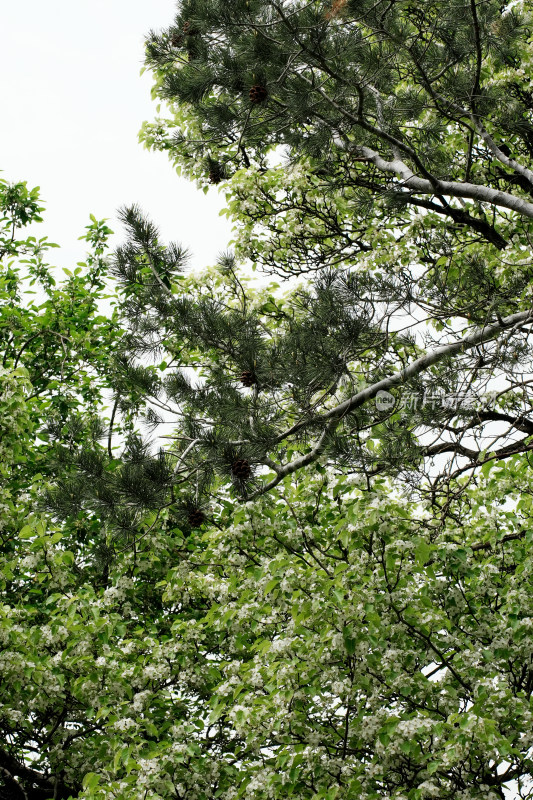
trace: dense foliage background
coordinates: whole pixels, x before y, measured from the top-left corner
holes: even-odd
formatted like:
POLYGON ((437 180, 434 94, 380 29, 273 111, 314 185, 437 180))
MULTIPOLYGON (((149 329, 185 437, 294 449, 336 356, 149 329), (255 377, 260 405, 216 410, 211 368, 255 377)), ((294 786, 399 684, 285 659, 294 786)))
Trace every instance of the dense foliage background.
POLYGON ((37 189, 0 182, 1 235, 0 312, 0 732, 0 799, 283 800, 403 800, 532 797, 532 580, 531 255, 531 8, 527 3, 391 2, 240 0, 183 0, 169 29, 147 37, 147 63, 167 116, 144 126, 141 137, 148 146, 167 150, 174 164, 203 187, 222 186, 235 228, 235 247, 199 274, 182 246, 162 243, 156 226, 136 205, 121 209, 125 244, 109 253, 109 227, 92 217, 84 235, 89 255, 62 278, 46 261, 52 244, 24 233, 42 214, 37 189), (278 282, 256 282, 250 264, 278 282))

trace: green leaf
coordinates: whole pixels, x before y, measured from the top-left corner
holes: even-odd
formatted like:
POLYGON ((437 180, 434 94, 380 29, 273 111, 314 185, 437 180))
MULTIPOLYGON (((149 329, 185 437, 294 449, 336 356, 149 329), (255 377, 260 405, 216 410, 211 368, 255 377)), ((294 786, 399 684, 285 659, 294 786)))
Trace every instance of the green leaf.
POLYGON ((88 772, 84 777, 82 783, 83 788, 91 790, 95 789, 98 784, 100 780, 100 776, 96 773, 92 772, 88 772))
POLYGON ((417 542, 415 553, 415 557, 418 563, 423 566, 430 560, 433 548, 425 540, 421 539, 417 542))

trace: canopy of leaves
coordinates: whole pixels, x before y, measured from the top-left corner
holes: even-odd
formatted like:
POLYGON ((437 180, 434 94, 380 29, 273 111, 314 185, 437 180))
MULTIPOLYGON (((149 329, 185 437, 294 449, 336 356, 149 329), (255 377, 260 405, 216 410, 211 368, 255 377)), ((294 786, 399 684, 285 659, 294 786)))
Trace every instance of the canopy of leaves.
POLYGON ((310 274, 313 280, 283 293, 276 284, 258 292, 243 278, 231 253, 201 277, 187 274, 184 248, 161 243, 156 227, 134 206, 121 212, 129 237, 112 259, 111 274, 120 282, 111 315, 99 310, 111 291, 105 249, 109 228, 93 219, 87 234, 92 254, 59 284, 44 259, 47 240, 19 239, 21 227, 40 218, 38 195, 24 184, 0 185, 2 216, 0 306, 2 444, 0 556, 0 797, 172 800, 286 800, 403 800, 532 797, 532 752, 531 419, 530 377, 532 172, 530 8, 525 4, 408 2, 185 0, 169 30, 149 37, 147 57, 157 79, 155 94, 170 104, 173 117, 144 127, 145 143, 165 149, 189 176, 228 188, 228 212, 237 223, 238 254, 279 275, 310 274), (457 407, 438 400, 466 393, 457 407))
MULTIPOLYGON (((504 8, 498 0, 443 3, 427 0, 415 6, 408 2, 295 2, 288 0, 188 0, 181 4, 174 23, 168 30, 150 35, 147 44, 147 65, 155 71, 155 95, 169 103, 174 116, 144 127, 142 137, 148 145, 168 150, 173 160, 191 176, 217 183, 242 166, 263 172, 272 165, 269 154, 282 146, 291 161, 302 164, 307 174, 300 184, 301 195, 294 206, 281 204, 273 213, 279 216, 288 208, 306 207, 309 217, 319 189, 333 197, 320 208, 318 226, 336 232, 339 246, 355 254, 375 246, 375 230, 387 231, 407 220, 406 209, 421 208, 445 219, 460 240, 464 238, 461 227, 498 248, 504 248, 512 231, 510 209, 532 219, 530 159, 533 153, 532 105, 529 66, 532 60, 529 5, 515 2, 504 8), (336 199, 347 201, 351 214, 336 213, 336 199), (503 217, 496 219, 485 211, 484 203, 494 204, 503 217), (257 102, 257 87, 264 91, 257 102)), ((244 191, 238 211, 248 213, 244 191)))
MULTIPOLYGON (((185 418, 203 422, 179 431, 190 459, 210 434, 202 472, 238 457, 283 476, 320 457, 370 475, 386 470, 418 482, 421 474, 431 479, 433 496, 449 491, 449 478, 473 470, 488 458, 504 458, 529 449, 532 427, 527 389, 531 296, 531 101, 527 66, 531 61, 530 12, 528 4, 475 3, 370 3, 189 0, 180 4, 174 24, 147 39, 147 65, 155 75, 154 95, 168 104, 170 117, 145 126, 141 135, 148 146, 167 150, 176 165, 202 184, 224 182, 230 217, 236 222, 236 262, 222 258, 222 266, 233 282, 236 301, 184 300, 184 284, 139 290, 140 276, 121 254, 116 273, 127 287, 130 318, 139 320, 129 358, 157 341, 172 368, 189 365, 191 342, 203 367, 201 392, 180 377, 167 383, 185 418), (246 257, 278 276, 306 274, 314 280, 290 299, 274 292, 254 305, 237 286, 235 264, 246 257), (374 395, 403 386, 391 414, 375 414, 374 395), (252 392, 235 391, 240 377, 253 386, 252 392), (427 457, 439 457, 437 470, 427 457)), ((144 237, 143 252, 161 252, 157 236, 143 235, 143 217, 138 213, 130 235, 144 237)))
POLYGON ((444 525, 435 521, 430 507, 416 506, 379 480, 372 489, 321 468, 287 480, 270 494, 238 511, 227 501, 217 508, 218 525, 183 532, 168 516, 139 525, 136 548, 109 543, 115 553, 104 575, 91 557, 101 529, 82 517, 61 528, 34 514, 14 536, 17 550, 0 561, 3 578, 1 720, 8 747, 0 750, 5 786, 23 786, 29 798, 64 797, 123 800, 141 796, 156 800, 225 798, 373 798, 504 798, 503 790, 520 788, 526 798, 531 772, 531 563, 531 470, 523 456, 500 468, 487 471, 454 504, 444 525), (513 512, 501 498, 515 501, 513 512))

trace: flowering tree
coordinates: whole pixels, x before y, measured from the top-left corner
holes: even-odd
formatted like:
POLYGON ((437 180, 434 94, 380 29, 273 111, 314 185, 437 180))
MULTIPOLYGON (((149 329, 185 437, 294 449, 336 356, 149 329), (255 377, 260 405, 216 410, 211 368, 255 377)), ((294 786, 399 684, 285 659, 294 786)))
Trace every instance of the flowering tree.
POLYGON ((403 800, 532 797, 531 507, 530 289, 531 90, 525 68, 531 60, 526 4, 388 3, 185 0, 170 30, 149 37, 147 61, 156 73, 156 93, 171 104, 172 117, 143 129, 147 144, 167 149, 178 166, 201 183, 226 184, 229 214, 237 221, 237 249, 201 276, 187 275, 184 249, 161 243, 156 228, 135 206, 121 212, 129 236, 110 266, 119 285, 111 320, 98 314, 109 266, 103 257, 108 230, 94 219, 87 236, 94 247, 86 265, 58 285, 41 257, 47 242, 17 241, 17 229, 39 213, 37 197, 22 184, 1 188, 4 218, 1 326, 4 367, 0 380, 3 421, 1 576, 0 797, 171 800, 286 800, 403 800), (245 256, 276 275, 308 275, 298 287, 255 290, 237 268, 245 256), (40 282, 44 304, 20 303, 26 281, 40 282), (108 418, 98 421, 96 412, 108 401, 108 418))
MULTIPOLYGON (((444 516, 381 477, 368 480, 316 463, 287 477, 252 502, 236 505, 224 489, 224 470, 202 511, 186 471, 176 478, 170 503, 156 504, 170 489, 155 468, 182 465, 181 441, 163 457, 145 451, 131 439, 123 459, 116 457, 115 425, 75 427, 72 413, 54 433, 60 448, 51 449, 46 436, 46 414, 61 398, 35 369, 37 392, 28 379, 42 345, 33 337, 15 367, 11 355, 0 377, 2 465, 1 479, 0 584, 1 604, 0 797, 34 800, 75 797, 123 800, 140 796, 151 800, 224 798, 405 798, 501 798, 509 791, 530 797, 531 663, 531 475, 526 455, 518 454, 501 463, 488 461, 471 480, 459 479, 444 516), (49 483, 63 480, 62 509, 71 510, 64 521, 44 511, 41 500, 49 483), (69 452, 85 470, 76 504, 68 495, 69 452)), ((244 296, 228 270, 203 278, 182 277, 184 314, 193 295, 197 311, 214 292, 237 310, 244 296)), ((101 388, 91 348, 66 350, 63 373, 79 351, 85 371, 82 386, 91 386, 87 416, 101 388)), ((41 325, 55 307, 64 312, 65 288, 51 285, 43 314, 31 316, 31 303, 24 305, 26 325, 41 325)), ((114 390, 120 377, 125 397, 119 416, 126 417, 134 392, 119 361, 109 361, 114 390)), ((153 293, 150 263, 134 292, 153 293)), ((145 386, 155 370, 139 366, 136 387, 145 386)), ((260 308, 271 301, 248 289, 246 299, 260 308)), ((188 359, 198 368, 216 361, 195 361, 191 339, 188 359)), ((79 384, 65 383, 64 392, 82 396, 79 384)), ((102 319, 108 340, 116 329, 102 319)), ((15 304, 6 301, 2 312, 9 316, 15 304)), ((98 324, 89 317, 90 331, 97 336, 98 324)))
POLYGON ((49 480, 58 473, 59 446, 67 450, 84 441, 96 440, 103 434, 95 412, 100 412, 109 371, 109 354, 120 332, 115 319, 101 314, 98 307, 106 297, 104 251, 110 229, 93 219, 86 232, 90 250, 86 261, 60 281, 45 260, 52 243, 23 233, 26 225, 41 221, 38 191, 23 183, 9 184, 0 182, 0 469, 0 658, 2 679, 0 685, 0 796, 14 798, 68 797, 81 779, 54 770, 53 747, 69 750, 70 740, 53 738, 66 725, 74 742, 77 738, 76 728, 80 715, 72 694, 66 694, 56 673, 45 671, 52 654, 50 646, 68 632, 55 609, 78 553, 84 565, 97 563, 96 556, 104 544, 99 526, 85 517, 85 526, 96 534, 85 539, 80 524, 65 527, 43 513, 42 499, 49 480))
POLYGON ((88 557, 87 541, 97 533, 79 519, 71 531, 57 531, 36 520, 20 531, 16 556, 6 565, 16 576, 17 602, 3 606, 2 717, 11 732, 10 754, 2 762, 30 797, 51 797, 50 784, 56 782, 57 795, 112 800, 187 798, 315 798, 504 798, 505 790, 531 797, 531 571, 531 474, 525 457, 517 456, 505 466, 486 470, 455 502, 445 523, 438 523, 430 507, 416 506, 381 480, 372 489, 322 468, 284 481, 268 495, 237 510, 227 501, 217 509, 218 525, 186 532, 170 525, 145 524, 136 547, 116 548, 105 582, 88 557), (21 753, 38 749, 37 765, 46 765, 48 785, 38 794, 35 765, 21 766, 21 753), (520 499, 516 510, 509 512, 501 497, 520 499))
MULTIPOLYGON (((106 530, 109 553, 104 583, 66 592, 66 605, 84 606, 104 628, 101 647, 81 644, 66 668, 80 678, 88 722, 76 745, 86 755, 69 774, 83 773, 82 797, 127 799, 141 792, 151 800, 222 798, 381 798, 504 798, 508 792, 531 798, 531 693, 533 686, 529 630, 531 618, 530 519, 531 473, 527 453, 485 459, 471 474, 454 476, 444 506, 432 498, 415 502, 410 485, 356 468, 338 444, 306 461, 305 439, 296 439, 301 468, 281 477, 264 458, 259 388, 239 363, 239 330, 275 376, 286 344, 312 317, 304 288, 283 300, 247 287, 228 259, 202 277, 183 274, 184 254, 176 247, 162 248, 152 225, 131 211, 123 213, 132 237, 115 256, 115 270, 123 278, 121 308, 129 326, 121 344, 117 414, 140 394, 145 400, 145 421, 172 443, 157 451, 135 434, 121 447, 114 434, 100 449, 83 443, 69 451, 78 470, 63 476, 50 495, 51 503, 81 526, 90 512, 106 530), (244 430, 256 437, 256 462, 243 447, 244 430), (158 353, 162 362, 127 361, 131 353, 158 353), (249 319, 266 334, 252 338, 249 319), (240 426, 241 441, 227 437, 240 426)), ((270 390, 272 419, 299 408, 297 364, 284 392, 270 390)), ((312 289, 325 310, 341 306, 330 302, 332 283, 312 289)), ((384 459, 386 435, 375 442, 375 461, 384 459)), ((95 642, 93 621, 86 622, 82 634, 95 642)), ((71 771, 68 752, 56 764, 71 771)))

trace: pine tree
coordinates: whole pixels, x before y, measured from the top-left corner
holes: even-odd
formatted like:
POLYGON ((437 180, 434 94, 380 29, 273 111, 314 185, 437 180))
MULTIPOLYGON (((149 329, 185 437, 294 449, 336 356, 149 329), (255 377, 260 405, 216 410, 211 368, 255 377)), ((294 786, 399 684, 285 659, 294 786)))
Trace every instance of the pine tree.
MULTIPOLYGON (((360 195, 377 206, 386 203, 385 219, 409 208, 422 208, 445 219, 452 228, 463 227, 499 249, 505 248, 510 231, 504 220, 510 210, 527 219, 533 218, 531 158, 533 154, 532 96, 527 75, 532 49, 527 37, 531 11, 523 4, 480 3, 425 1, 418 5, 365 1, 293 3, 286 0, 188 0, 180 5, 174 28, 192 24, 201 47, 194 61, 178 57, 168 42, 168 32, 150 34, 147 44, 147 63, 158 76, 157 94, 178 109, 178 131, 159 143, 193 174, 199 176, 203 155, 225 159, 229 173, 243 166, 264 168, 269 151, 284 146, 293 161, 308 157, 328 190, 344 186, 360 189, 360 195), (483 211, 484 202, 501 210, 505 218, 497 221, 483 211)), ((144 133, 149 143, 154 143, 149 126, 144 133)))
MULTIPOLYGON (((386 2, 300 3, 265 0, 190 0, 181 4, 172 27, 147 39, 147 62, 157 74, 157 94, 174 108, 176 119, 144 127, 145 142, 166 149, 181 168, 204 184, 224 182, 230 213, 237 223, 236 255, 221 258, 218 276, 194 282, 183 273, 187 256, 178 245, 163 246, 154 227, 135 206, 122 213, 130 239, 115 255, 115 274, 123 286, 122 315, 130 329, 117 356, 117 416, 143 411, 151 431, 158 434, 174 419, 173 446, 156 456, 146 442, 141 468, 160 476, 149 491, 137 466, 140 496, 135 500, 135 480, 105 473, 110 508, 118 495, 128 505, 184 503, 193 510, 208 502, 219 480, 243 498, 254 497, 318 460, 364 474, 368 482, 385 471, 426 490, 445 511, 452 483, 474 473, 484 462, 531 450, 532 410, 527 390, 533 265, 529 257, 533 133, 529 84, 521 64, 530 64, 529 9, 518 5, 502 9, 497 2, 444 4, 428 0, 418 7, 386 2), (305 273, 312 280, 297 292, 258 297, 239 278, 238 260, 246 256, 276 275, 305 273), (164 458, 176 464, 158 472, 164 458), (281 166, 271 160, 285 152, 281 166)), ((122 468, 131 476, 127 447, 122 468)))
MULTIPOLYGON (((461 480, 487 462, 531 449, 532 409, 524 383, 529 367, 532 263, 529 257, 532 204, 533 107, 526 66, 531 63, 530 10, 526 4, 425 1, 418 5, 360 1, 295 3, 284 0, 189 0, 181 3, 172 28, 147 37, 147 64, 156 73, 157 93, 176 115, 143 128, 145 143, 166 150, 180 169, 201 182, 207 182, 206 164, 223 164, 229 214, 237 223, 236 255, 278 276, 306 274, 311 280, 306 289, 281 302, 273 296, 257 304, 237 287, 236 269, 229 270, 236 301, 217 306, 200 288, 198 302, 186 298, 176 285, 157 301, 158 320, 166 332, 177 324, 198 359, 208 361, 202 389, 181 385, 176 400, 196 426, 185 441, 197 443, 186 453, 194 472, 208 430, 203 463, 233 481, 229 457, 214 456, 238 441, 241 452, 230 455, 250 462, 250 479, 238 488, 246 498, 267 490, 285 476, 319 459, 371 476, 386 471, 427 487, 445 510, 451 478, 461 480), (167 45, 171 31, 192 25, 199 43, 194 61, 167 45), (378 391, 389 391, 389 410, 376 407, 378 391)), ((151 311, 141 302, 138 315, 148 327, 151 311)), ((171 351, 185 353, 181 339, 171 351)))

